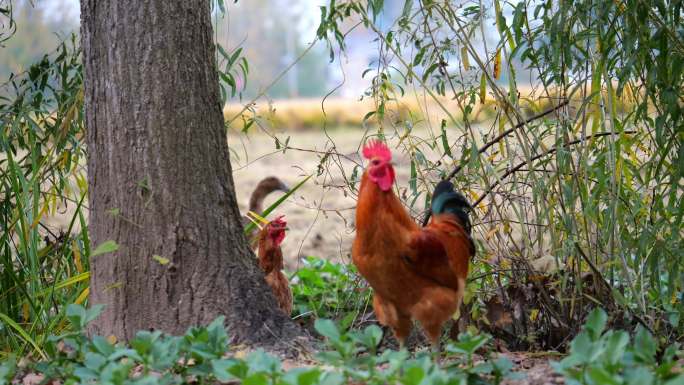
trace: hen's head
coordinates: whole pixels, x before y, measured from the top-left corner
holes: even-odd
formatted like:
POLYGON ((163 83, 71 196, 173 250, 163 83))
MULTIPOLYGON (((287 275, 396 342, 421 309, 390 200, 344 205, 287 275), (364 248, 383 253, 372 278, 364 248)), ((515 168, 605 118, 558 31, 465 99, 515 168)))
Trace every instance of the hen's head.
POLYGON ((371 181, 377 184, 382 191, 386 191, 390 190, 395 179, 395 173, 391 161, 392 157, 390 149, 384 143, 377 140, 369 140, 363 148, 363 156, 370 161, 370 163, 367 169, 368 176, 371 181))
POLYGON ((256 187, 256 190, 261 190, 267 194, 274 191, 281 191, 285 192, 289 191, 289 187, 283 182, 275 176, 270 176, 261 180, 256 187))
POLYGON ((276 246, 280 245, 284 239, 287 223, 284 219, 283 215, 277 217, 266 225, 265 229, 267 234, 268 239, 272 241, 276 246))

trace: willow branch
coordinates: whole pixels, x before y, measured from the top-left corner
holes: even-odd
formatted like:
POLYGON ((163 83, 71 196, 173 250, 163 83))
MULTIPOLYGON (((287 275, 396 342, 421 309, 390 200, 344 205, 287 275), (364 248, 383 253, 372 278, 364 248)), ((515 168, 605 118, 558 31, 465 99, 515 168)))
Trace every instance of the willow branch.
MULTIPOLYGON (((534 121, 542 118, 560 109, 568 104, 570 100, 564 100, 559 104, 551 108, 529 118, 524 121, 517 124, 511 128, 503 132, 488 142, 478 149, 478 154, 481 154, 498 142, 515 131, 534 121)), ((445 179, 446 181, 452 179, 463 169, 463 165, 459 164, 454 169, 445 179)), ((422 226, 426 226, 432 214, 429 210, 423 220, 422 226)))
MULTIPOLYGON (((592 135, 590 135, 584 138, 571 141, 559 146, 554 147, 544 152, 533 157, 528 161, 522 162, 511 168, 504 173, 472 206, 476 206, 484 200, 501 182, 504 179, 518 171, 525 166, 541 158, 552 154, 561 149, 564 149, 579 143, 595 138, 617 134, 614 132, 603 132, 592 135)), ((634 134, 638 131, 624 131, 623 134, 634 134)))
MULTIPOLYGON (((488 142, 478 149, 478 154, 482 153, 501 140, 515 131, 534 121, 542 118, 560 109, 568 104, 570 102, 568 100, 564 100, 559 104, 554 107, 544 111, 527 119, 524 121, 517 124, 511 128, 503 132, 488 142)), ((444 179, 449 180, 453 178, 462 170, 463 166, 461 163, 454 168, 454 170, 444 179)))

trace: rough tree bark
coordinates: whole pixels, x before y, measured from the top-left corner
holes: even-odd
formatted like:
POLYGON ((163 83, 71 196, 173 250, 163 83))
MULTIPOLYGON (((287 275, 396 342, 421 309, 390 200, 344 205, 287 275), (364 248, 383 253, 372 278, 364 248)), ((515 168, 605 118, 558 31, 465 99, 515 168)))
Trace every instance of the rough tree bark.
POLYGON ((235 195, 221 108, 215 60, 209 0, 168 1, 164 0, 81 0, 81 30, 85 78, 85 114, 87 130, 90 231, 93 246, 114 239, 120 246, 118 251, 92 258, 90 304, 107 304, 104 312, 90 328, 93 333, 130 339, 137 330, 153 328, 176 334, 184 332, 189 326, 206 324, 219 315, 225 315, 232 336, 239 341, 265 344, 292 339, 302 331, 278 309, 244 237, 235 195), (155 256, 171 261, 163 266, 155 256))

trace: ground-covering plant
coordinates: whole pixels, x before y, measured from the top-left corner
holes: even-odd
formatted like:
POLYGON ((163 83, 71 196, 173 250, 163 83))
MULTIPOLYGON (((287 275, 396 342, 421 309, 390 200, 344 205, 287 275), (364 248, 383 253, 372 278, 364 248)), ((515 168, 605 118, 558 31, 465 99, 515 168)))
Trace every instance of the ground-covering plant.
MULTIPOLYGON (((66 383, 131 384, 232 383, 255 384, 290 384, 295 385, 324 384, 337 385, 353 383, 380 384, 394 383, 407 385, 430 384, 498 384, 505 379, 522 379, 524 375, 514 372, 512 362, 504 356, 491 353, 490 336, 465 333, 449 343, 440 362, 428 351, 413 352, 391 350, 377 351, 383 332, 377 325, 345 332, 329 319, 317 319, 315 329, 325 340, 325 344, 312 362, 285 370, 280 359, 262 350, 248 352, 232 349, 228 344, 229 332, 224 329, 222 316, 206 327, 191 328, 182 336, 169 336, 157 331, 141 331, 127 344, 99 336, 88 338, 83 334, 85 326, 99 314, 101 307, 86 309, 79 305, 70 305, 65 313, 73 331, 49 338, 45 348, 49 358, 18 367, 15 355, 0 362, 0 385, 29 374, 40 377, 43 381, 56 380, 66 383)), ((573 340, 570 355, 553 365, 569 384, 682 384, 684 374, 675 370, 677 357, 682 358, 678 345, 669 346, 657 360, 657 342, 644 330, 638 331, 632 341, 625 331, 605 331, 606 313, 596 309, 590 316, 581 333, 573 340)))
POLYGON ((358 317, 363 314, 369 305, 370 297, 370 289, 356 271, 353 265, 337 263, 314 257, 308 257, 302 261, 303 265, 292 275, 291 282, 294 300, 293 315, 296 319, 305 318, 327 318, 339 320, 343 328, 351 326, 358 317))
POLYGON ((682 364, 677 362, 684 354, 679 343, 676 343, 659 352, 657 339, 642 327, 638 328, 632 339, 627 331, 606 329, 607 315, 602 309, 596 308, 590 314, 582 330, 571 343, 569 355, 559 362, 553 364, 554 368, 565 377, 567 384, 637 384, 650 385, 663 384, 672 385, 684 383, 684 374, 682 374, 682 364), (673 369, 678 366, 677 372, 673 369))
POLYGON ((50 359, 18 369, 15 355, 10 357, 0 364, 0 384, 7 383, 16 376, 27 373, 41 375, 43 380, 56 380, 67 383, 132 384, 165 384, 231 382, 250 384, 345 384, 351 381, 362 381, 369 384, 397 383, 411 385, 423 383, 467 384, 496 384, 505 378, 514 378, 511 362, 504 358, 477 362, 472 359, 473 355, 488 342, 489 336, 463 335, 448 347, 449 364, 441 367, 428 352, 417 353, 413 358, 406 350, 398 351, 388 350, 378 355, 376 349, 382 337, 382 330, 376 324, 361 330, 343 332, 330 320, 321 319, 316 322, 316 330, 326 338, 326 348, 317 356, 315 364, 284 370, 280 359, 259 349, 246 355, 229 349, 227 332, 220 317, 206 327, 190 328, 184 336, 169 336, 157 331, 141 331, 128 344, 118 343, 102 336, 87 337, 83 334, 85 326, 101 312, 101 307, 86 309, 79 305, 70 305, 65 313, 74 331, 50 338, 46 346, 46 352, 50 359))

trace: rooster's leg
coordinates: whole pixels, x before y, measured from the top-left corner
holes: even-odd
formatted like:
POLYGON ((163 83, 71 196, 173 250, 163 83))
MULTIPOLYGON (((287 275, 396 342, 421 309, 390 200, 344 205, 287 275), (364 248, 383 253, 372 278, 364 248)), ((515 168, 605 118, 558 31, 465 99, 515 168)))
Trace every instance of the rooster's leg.
POLYGON ((426 335, 431 343, 431 352, 438 354, 441 352, 440 345, 441 327, 442 323, 435 319, 431 319, 427 321, 423 320, 421 323, 424 329, 426 335))
POLYGON ((399 313, 396 307, 392 303, 385 300, 376 293, 373 299, 373 307, 377 318, 380 323, 391 328, 399 343, 400 349, 405 347, 406 340, 410 332, 411 326, 411 321, 409 316, 399 313))

